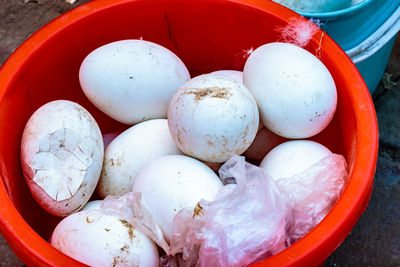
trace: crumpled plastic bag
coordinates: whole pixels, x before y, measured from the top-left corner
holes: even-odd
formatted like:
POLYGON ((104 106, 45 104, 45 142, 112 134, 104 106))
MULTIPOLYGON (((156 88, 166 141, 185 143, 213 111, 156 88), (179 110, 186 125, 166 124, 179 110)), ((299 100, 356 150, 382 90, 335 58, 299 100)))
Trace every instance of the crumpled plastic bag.
POLYGON ((194 210, 187 208, 180 211, 174 218, 173 234, 170 245, 170 255, 179 254, 179 266, 245 266, 277 253, 285 248, 285 219, 287 215, 286 203, 277 187, 261 168, 245 162, 244 157, 234 156, 220 168, 220 177, 226 185, 220 190, 214 201, 201 200, 194 210))
POLYGON ((343 155, 332 154, 327 156, 303 172, 292 177, 282 178, 276 181, 279 188, 285 197, 289 209, 286 228, 287 234, 286 241, 288 246, 292 244, 304 236, 316 226, 330 211, 340 196, 348 180, 347 165, 343 155))
POLYGON ((275 183, 264 170, 245 161, 244 157, 234 156, 220 168, 220 177, 225 186, 221 188, 214 201, 201 200, 195 208, 186 208, 177 213, 174 219, 173 232, 171 243, 166 242, 162 230, 154 216, 147 209, 141 201, 141 193, 135 192, 128 193, 121 197, 110 196, 103 200, 101 207, 106 213, 116 214, 126 220, 157 243, 167 253, 160 258, 160 266, 170 267, 199 266, 245 266, 269 257, 278 253, 301 238, 314 228, 329 212, 340 196, 347 182, 348 176, 344 156, 333 154, 326 157, 302 173, 292 177, 279 179, 275 183))
POLYGON ((157 220, 150 211, 146 208, 141 199, 141 192, 129 192, 122 196, 107 196, 102 202, 100 208, 107 214, 112 214, 117 215, 125 220, 131 224, 135 227, 142 233, 146 235, 151 239, 167 253, 169 252, 169 245, 165 238, 163 231, 157 220))

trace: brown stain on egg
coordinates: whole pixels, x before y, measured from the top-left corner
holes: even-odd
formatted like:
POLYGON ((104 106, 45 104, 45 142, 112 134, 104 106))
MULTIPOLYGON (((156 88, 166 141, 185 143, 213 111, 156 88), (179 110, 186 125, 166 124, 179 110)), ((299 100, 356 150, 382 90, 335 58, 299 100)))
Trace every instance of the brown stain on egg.
POLYGON ((125 251, 129 250, 129 246, 128 245, 124 245, 120 250, 121 251, 125 251))
POLYGON ((115 158, 109 158, 111 159, 107 159, 105 163, 106 165, 114 167, 115 166, 119 167, 120 165, 121 167, 121 162, 119 158, 113 159, 115 158))
POLYGON ((183 145, 182 144, 181 135, 182 133, 179 129, 177 132, 177 137, 179 144, 183 145))
POLYGON ((249 134, 250 130, 250 126, 251 125, 247 124, 245 129, 244 132, 243 130, 242 141, 245 145, 248 141, 246 142, 247 137, 249 134))
POLYGON ((199 202, 198 202, 195 208, 194 207, 194 212, 192 218, 194 218, 196 216, 201 216, 199 215, 203 216, 204 214, 203 207, 201 206, 199 202))
POLYGON ((133 225, 132 226, 129 222, 125 221, 127 220, 119 219, 120 221, 123 225, 124 226, 128 229, 128 232, 130 240, 132 241, 136 236, 133 232, 134 228, 135 229, 133 225))
POLYGON ((214 87, 209 87, 205 88, 191 88, 191 91, 187 91, 183 94, 193 94, 194 96, 194 101, 197 102, 206 98, 213 98, 228 99, 233 95, 228 88, 214 87))

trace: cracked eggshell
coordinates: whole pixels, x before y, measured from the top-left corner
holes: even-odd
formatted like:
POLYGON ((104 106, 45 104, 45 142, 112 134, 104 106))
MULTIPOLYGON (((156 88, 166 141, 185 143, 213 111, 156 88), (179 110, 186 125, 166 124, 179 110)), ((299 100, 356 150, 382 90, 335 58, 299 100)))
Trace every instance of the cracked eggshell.
POLYGON ((337 102, 337 95, 335 83, 329 71, 319 59, 304 49, 288 43, 270 43, 257 48, 246 61, 244 69, 244 83, 253 94, 257 102, 260 112, 261 120, 266 127, 278 135, 288 138, 307 138, 315 135, 322 131, 331 121, 335 113, 337 102))
POLYGON ((142 192, 142 200, 144 204, 155 217, 160 225, 168 242, 170 241, 173 221, 174 216, 182 209, 186 207, 195 208, 196 204, 202 199, 209 200, 213 200, 219 190, 223 185, 219 178, 209 167, 197 160, 183 155, 171 155, 157 159, 153 161, 141 170, 136 179, 133 188, 133 192, 142 192))
MULTIPOLYGON (((270 151, 261 162, 260 167, 264 169, 266 173, 270 175, 275 181, 281 178, 288 178, 303 172, 322 159, 332 153, 328 148, 316 142, 307 140, 293 140, 281 144, 270 151)), ((292 184, 288 186, 296 186, 296 184, 292 184)))
POLYGON ((105 152, 103 168, 96 191, 102 199, 109 195, 116 195, 121 196, 131 191, 136 177, 139 172, 142 168, 153 160, 160 157, 168 155, 178 155, 182 153, 173 141, 168 128, 168 123, 166 119, 157 119, 140 123, 130 128, 122 133, 109 144, 105 152))
POLYGON ((34 112, 26 124, 21 141, 21 162, 25 179, 34 199, 48 212, 57 216, 65 216, 82 208, 90 198, 95 188, 99 178, 102 166, 104 151, 102 138, 100 130, 94 118, 81 106, 73 102, 65 100, 57 100, 44 105, 34 112))
POLYGON ((235 154, 239 155, 245 151, 250 145, 254 139, 257 132, 259 121, 259 113, 255 100, 251 94, 243 84, 239 83, 228 77, 212 74, 208 74, 195 77, 183 85, 174 95, 170 103, 168 111, 168 123, 171 134, 175 142, 182 151, 186 154, 204 161, 214 163, 220 163, 225 161, 235 154))
POLYGON ((91 52, 84 60, 80 67, 79 78, 81 86, 85 94, 94 105, 109 116, 120 122, 130 125, 146 120, 158 118, 166 118, 167 114, 168 104, 172 96, 178 88, 191 78, 185 64, 171 51, 157 44, 142 40, 123 40, 104 45, 91 52))
POLYGON ((159 267, 159 257, 156 245, 145 235, 140 232, 127 221, 117 216, 105 213, 99 210, 82 211, 73 214, 63 219, 57 226, 52 234, 51 245, 65 254, 81 262, 91 266, 129 266, 152 267, 159 267))
POLYGON ((210 74, 218 75, 221 76, 225 76, 230 78, 236 81, 236 82, 243 83, 243 73, 242 71, 230 70, 219 70, 217 71, 211 72, 210 74))

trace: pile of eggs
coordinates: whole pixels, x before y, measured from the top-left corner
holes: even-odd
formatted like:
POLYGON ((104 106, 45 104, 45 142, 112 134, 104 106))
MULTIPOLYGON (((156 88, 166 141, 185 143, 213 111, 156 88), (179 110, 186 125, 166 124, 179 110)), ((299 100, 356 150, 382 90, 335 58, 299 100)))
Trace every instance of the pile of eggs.
POLYGON ((95 266, 127 265, 132 266, 159 266, 159 252, 153 241, 116 213, 110 214, 101 209, 101 201, 91 202, 85 207, 94 192, 102 199, 108 196, 121 196, 132 191, 141 193, 143 203, 159 222, 168 243, 171 236, 173 218, 183 208, 194 207, 201 199, 212 200, 223 185, 215 171, 232 156, 242 154, 254 161, 262 160, 260 166, 274 179, 291 176, 303 171, 331 153, 325 146, 312 141, 287 139, 304 139, 318 134, 330 123, 336 110, 337 96, 334 80, 325 66, 314 55, 299 47, 285 43, 270 43, 257 48, 247 59, 243 71, 222 70, 191 78, 185 64, 168 49, 151 42, 140 40, 124 40, 105 45, 95 50, 86 57, 80 68, 79 79, 84 93, 96 107, 112 118, 131 127, 122 133, 101 133, 96 121, 81 105, 65 100, 57 100, 40 107, 27 122, 21 142, 21 161, 25 179, 34 198, 46 211, 56 216, 65 217, 54 230, 50 242, 56 248, 79 261, 95 266))

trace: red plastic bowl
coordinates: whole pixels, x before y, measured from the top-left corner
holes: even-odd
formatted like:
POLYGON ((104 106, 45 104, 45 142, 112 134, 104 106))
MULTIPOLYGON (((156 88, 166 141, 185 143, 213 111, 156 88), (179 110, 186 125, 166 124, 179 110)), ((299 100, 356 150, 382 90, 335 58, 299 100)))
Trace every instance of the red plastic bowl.
MULTIPOLYGON (((0 219, 1 232, 19 258, 28 265, 41 266, 71 266, 80 264, 55 249, 46 241, 59 219, 46 214, 33 200, 24 181, 19 161, 20 141, 24 126, 31 114, 43 104, 56 99, 68 99, 77 102, 87 108, 96 119, 104 132, 112 132, 127 128, 105 116, 90 103, 79 88, 78 73, 80 63, 89 52, 106 43, 123 39, 141 38, 158 43, 172 50, 184 61, 193 75, 204 73, 220 69, 242 69, 245 61, 245 50, 279 40, 279 34, 275 29, 286 25, 291 17, 302 18, 292 11, 270 1, 262 0, 191 0, 121 0, 107 1, 90 2, 58 18, 41 29, 20 46, 3 66, 0 72, 0 219)), ((321 142, 337 153, 344 154, 349 166, 350 178, 342 197, 324 220, 304 238, 284 251, 257 264, 261 266, 306 266, 317 265, 324 261, 345 238, 367 206, 372 188, 377 156, 378 138, 376 115, 367 87, 352 62, 334 41, 320 31, 315 35, 307 49, 311 52, 319 55, 335 79, 338 91, 338 107, 334 120, 326 130, 314 139, 321 142)))

